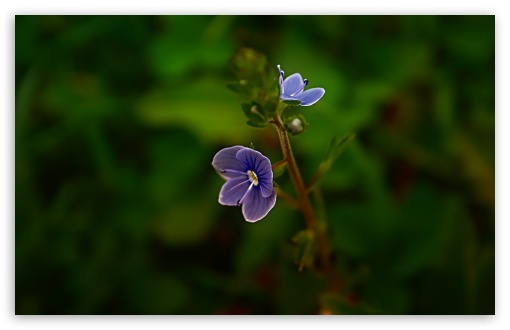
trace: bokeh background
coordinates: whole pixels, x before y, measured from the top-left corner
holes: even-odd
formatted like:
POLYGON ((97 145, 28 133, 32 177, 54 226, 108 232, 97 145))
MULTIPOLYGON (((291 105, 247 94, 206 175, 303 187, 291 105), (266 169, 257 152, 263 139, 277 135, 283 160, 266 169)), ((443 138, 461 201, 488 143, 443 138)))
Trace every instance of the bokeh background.
MULTIPOLYGON (((304 314, 329 313, 434 314, 494 314, 495 280, 495 16, 15 16, 15 309, 17 314, 304 314), (322 296, 328 289, 322 276, 308 267, 299 273, 294 262, 295 245, 290 239, 306 225, 300 213, 280 199, 266 218, 256 224, 245 223, 239 208, 220 206, 216 200, 223 181, 210 165, 214 153, 225 146, 253 144, 275 163, 282 158, 275 130, 247 127, 238 96, 225 87, 230 80, 228 60, 242 45, 257 49, 289 74, 299 72, 315 87, 324 87, 327 93, 315 106, 302 109, 310 125, 305 134, 291 138, 305 180, 310 178, 326 153, 331 136, 357 135, 322 181, 330 241, 347 305, 324 306, 322 296)), ((289 178, 279 179, 284 187, 289 178)))

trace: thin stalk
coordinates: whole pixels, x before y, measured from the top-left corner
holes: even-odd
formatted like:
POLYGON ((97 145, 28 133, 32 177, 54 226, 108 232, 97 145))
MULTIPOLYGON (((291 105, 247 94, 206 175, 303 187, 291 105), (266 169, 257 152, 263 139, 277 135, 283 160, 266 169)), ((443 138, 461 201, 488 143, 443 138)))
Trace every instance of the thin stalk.
POLYGON ((301 206, 302 211, 304 214, 308 229, 313 229, 315 226, 315 220, 312 207, 307 195, 307 190, 298 167, 293 154, 288 135, 279 116, 275 116, 272 122, 275 126, 277 130, 281 146, 284 159, 287 163, 288 170, 295 189, 298 195, 299 202, 301 206))
POLYGON ((333 291, 339 291, 339 281, 331 264, 331 254, 325 231, 318 228, 312 205, 309 199, 308 192, 303 180, 295 159, 287 132, 279 115, 276 115, 271 121, 277 131, 284 159, 287 161, 287 165, 290 177, 298 196, 298 201, 300 208, 304 215, 307 227, 307 228, 315 233, 317 249, 321 264, 331 284, 333 291))
POLYGON ((283 159, 278 162, 272 165, 272 169, 274 170, 279 167, 282 166, 286 165, 287 164, 287 160, 285 159, 283 159))

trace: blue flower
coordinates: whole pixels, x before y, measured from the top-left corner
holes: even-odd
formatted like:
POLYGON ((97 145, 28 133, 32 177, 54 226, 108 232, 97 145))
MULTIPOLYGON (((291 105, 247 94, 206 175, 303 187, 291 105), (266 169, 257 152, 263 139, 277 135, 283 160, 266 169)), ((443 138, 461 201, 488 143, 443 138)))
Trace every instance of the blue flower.
POLYGON ((284 71, 280 69, 280 65, 278 65, 279 72, 280 98, 285 101, 287 100, 296 101, 301 101, 300 106, 309 106, 314 104, 325 94, 325 90, 322 88, 312 88, 304 91, 305 86, 309 83, 307 79, 303 79, 299 73, 295 73, 291 75, 284 80, 284 71))
POLYGON ((233 146, 219 151, 213 158, 212 165, 220 175, 227 180, 221 189, 219 196, 219 203, 223 205, 234 206, 242 205, 242 212, 247 222, 255 222, 265 217, 274 206, 276 202, 276 192, 273 186, 273 174, 270 160, 259 152, 252 149, 241 146, 233 146))

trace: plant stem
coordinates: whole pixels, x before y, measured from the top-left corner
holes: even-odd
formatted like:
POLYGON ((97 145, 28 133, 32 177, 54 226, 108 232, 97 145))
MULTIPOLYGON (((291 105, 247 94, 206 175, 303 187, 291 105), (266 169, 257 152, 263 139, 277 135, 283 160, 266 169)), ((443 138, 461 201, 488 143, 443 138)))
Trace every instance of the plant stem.
POLYGON ((308 229, 314 229, 315 225, 315 220, 312 207, 307 195, 307 190, 298 167, 293 154, 288 135, 279 116, 275 116, 272 122, 275 126, 277 130, 281 146, 284 159, 287 163, 289 173, 294 186, 298 195, 299 202, 301 206, 302 211, 304 214, 308 229))
POLYGON ((289 173, 298 197, 299 206, 303 213, 306 221, 307 228, 315 233, 317 249, 321 264, 331 284, 333 291, 339 291, 339 281, 331 264, 331 254, 326 234, 324 230, 324 226, 317 226, 317 222, 314 213, 313 208, 308 196, 308 192, 294 157, 287 132, 279 115, 275 115, 271 121, 274 125, 278 133, 280 143, 284 159, 287 163, 289 173))

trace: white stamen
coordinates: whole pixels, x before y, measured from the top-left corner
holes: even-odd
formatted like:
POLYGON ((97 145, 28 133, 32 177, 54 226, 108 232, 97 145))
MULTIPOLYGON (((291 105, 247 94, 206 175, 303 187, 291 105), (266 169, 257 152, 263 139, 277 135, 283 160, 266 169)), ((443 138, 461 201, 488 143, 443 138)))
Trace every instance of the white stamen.
POLYGON ((249 180, 251 181, 253 185, 258 186, 259 183, 258 178, 255 172, 250 170, 247 171, 247 172, 249 180))
POLYGON ((243 184, 248 182, 249 181, 251 180, 246 180, 242 182, 229 189, 227 192, 229 192, 243 184))
POLYGON ((248 193, 251 189, 253 187, 254 183, 252 182, 247 190, 243 196, 237 203, 238 206, 240 206, 244 200, 248 193))

